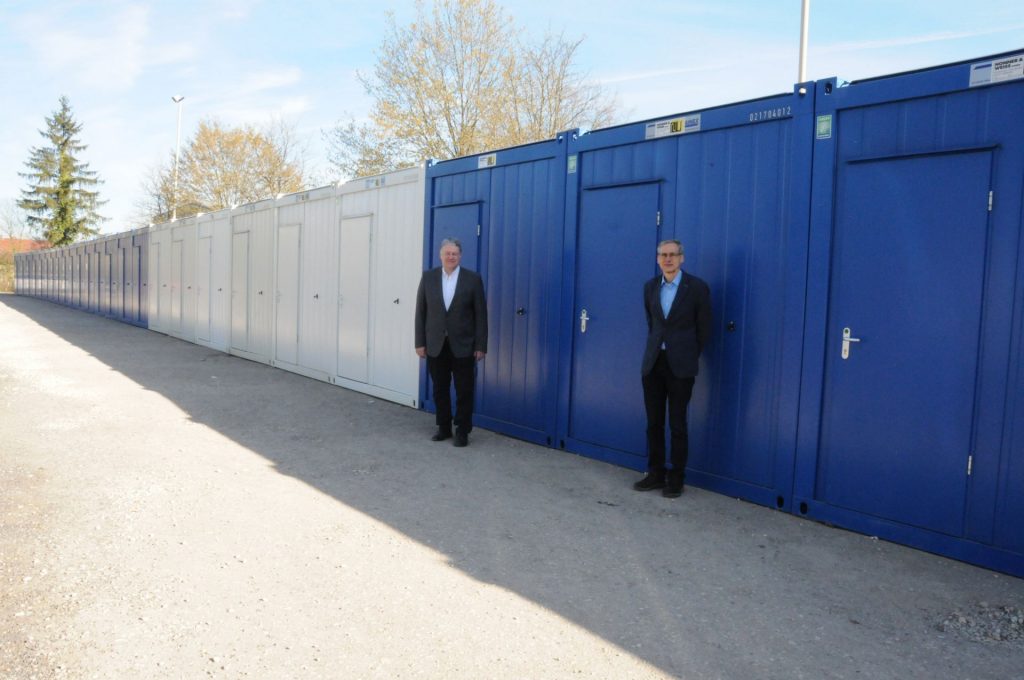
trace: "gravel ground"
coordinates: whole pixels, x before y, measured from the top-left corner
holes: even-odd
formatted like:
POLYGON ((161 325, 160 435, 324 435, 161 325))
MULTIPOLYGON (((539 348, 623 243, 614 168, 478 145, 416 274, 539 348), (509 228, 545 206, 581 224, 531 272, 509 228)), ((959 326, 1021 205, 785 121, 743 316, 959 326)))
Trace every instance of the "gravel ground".
POLYGON ((477 430, 467 450, 429 442, 432 416, 169 338, 33 299, 0 296, 0 678, 739 678, 1024 678, 1024 642, 1021 632, 1024 581, 695 489, 675 501, 631 491, 632 472, 477 430))

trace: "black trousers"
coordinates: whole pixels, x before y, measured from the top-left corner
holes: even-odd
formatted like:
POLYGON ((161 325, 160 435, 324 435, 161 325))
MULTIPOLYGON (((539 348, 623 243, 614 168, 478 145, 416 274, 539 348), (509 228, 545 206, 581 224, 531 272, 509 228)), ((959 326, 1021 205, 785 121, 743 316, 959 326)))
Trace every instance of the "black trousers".
POLYGON ((427 366, 433 385, 433 394, 436 410, 436 424, 441 430, 451 432, 453 422, 451 398, 451 384, 454 377, 456 404, 454 423, 458 431, 468 434, 472 429, 472 416, 474 400, 475 370, 475 359, 473 355, 463 358, 453 357, 447 338, 438 357, 427 357, 427 366))
POLYGON ((664 352, 661 351, 651 372, 642 379, 647 420, 648 472, 655 476, 664 476, 668 483, 683 484, 688 456, 687 409, 692 393, 695 379, 691 377, 680 378, 673 375, 664 352), (665 441, 665 430, 666 404, 668 413, 671 447, 671 469, 667 468, 665 441))

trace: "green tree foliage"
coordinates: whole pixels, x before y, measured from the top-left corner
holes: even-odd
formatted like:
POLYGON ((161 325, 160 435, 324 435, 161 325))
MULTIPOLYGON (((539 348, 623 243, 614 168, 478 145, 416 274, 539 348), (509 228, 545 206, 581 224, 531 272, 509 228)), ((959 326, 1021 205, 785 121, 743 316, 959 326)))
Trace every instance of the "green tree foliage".
POLYGON ((30 158, 25 164, 29 171, 19 174, 30 182, 30 187, 22 191, 22 198, 17 205, 26 212, 29 226, 38 231, 55 247, 72 243, 81 236, 90 236, 99 233, 95 227, 104 219, 95 210, 105 202, 99 200, 99 192, 92 190, 101 182, 87 164, 79 160, 78 155, 88 147, 77 139, 83 126, 75 120, 67 96, 59 99, 60 108, 46 119, 47 128, 39 133, 48 141, 45 145, 31 149, 30 158))
POLYGON ((617 104, 597 85, 589 83, 574 63, 582 40, 568 41, 561 35, 548 35, 534 44, 524 39, 512 20, 494 0, 436 0, 430 11, 418 0, 416 21, 399 27, 391 13, 387 32, 379 48, 372 77, 359 77, 374 104, 368 123, 342 122, 324 132, 330 164, 343 176, 363 176, 415 165, 428 158, 441 160, 550 138, 560 131, 580 127, 603 127, 613 122, 617 104))
POLYGON ((253 126, 227 127, 214 120, 202 120, 195 133, 182 149, 178 166, 177 192, 175 190, 173 152, 167 164, 157 169, 143 184, 145 199, 139 207, 149 222, 168 221, 175 207, 177 217, 181 218, 303 190, 308 187, 303 150, 296 144, 293 130, 283 123, 270 124, 262 130, 253 126))

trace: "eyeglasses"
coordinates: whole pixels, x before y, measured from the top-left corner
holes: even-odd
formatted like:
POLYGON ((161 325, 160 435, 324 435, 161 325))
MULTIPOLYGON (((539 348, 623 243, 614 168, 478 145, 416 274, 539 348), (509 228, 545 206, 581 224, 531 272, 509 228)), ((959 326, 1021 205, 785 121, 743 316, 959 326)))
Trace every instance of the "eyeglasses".
POLYGON ((681 257, 681 253, 658 253, 658 257, 665 258, 681 257))

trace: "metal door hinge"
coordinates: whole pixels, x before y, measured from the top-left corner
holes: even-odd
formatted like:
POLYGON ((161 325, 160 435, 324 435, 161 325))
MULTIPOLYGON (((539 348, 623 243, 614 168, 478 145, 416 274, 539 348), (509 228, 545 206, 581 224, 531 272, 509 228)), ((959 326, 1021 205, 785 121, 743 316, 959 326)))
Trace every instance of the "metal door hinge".
POLYGON ((994 192, 990 190, 988 194, 988 211, 991 212, 993 208, 993 196, 994 192))
POLYGON ((968 458, 967 472, 967 476, 971 476, 972 474, 973 460, 973 455, 969 455, 968 458))
POLYGON ((477 226, 477 235, 478 237, 481 236, 481 226, 479 223, 477 226))
POLYGON ((656 215, 656 226, 661 226, 661 212, 657 210, 656 215))

